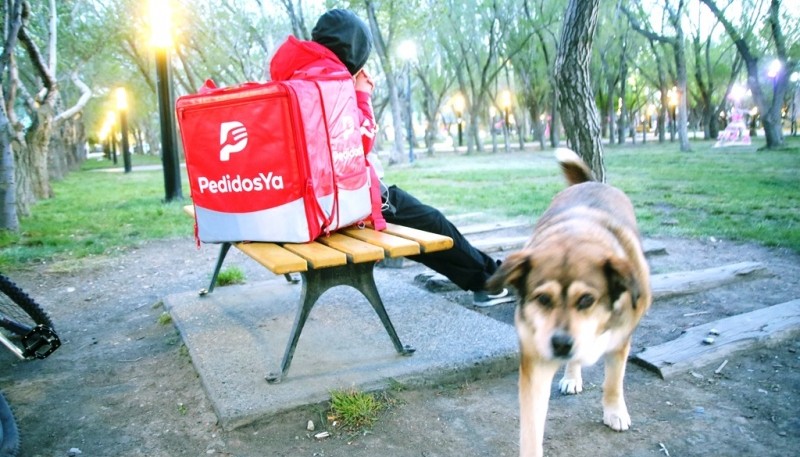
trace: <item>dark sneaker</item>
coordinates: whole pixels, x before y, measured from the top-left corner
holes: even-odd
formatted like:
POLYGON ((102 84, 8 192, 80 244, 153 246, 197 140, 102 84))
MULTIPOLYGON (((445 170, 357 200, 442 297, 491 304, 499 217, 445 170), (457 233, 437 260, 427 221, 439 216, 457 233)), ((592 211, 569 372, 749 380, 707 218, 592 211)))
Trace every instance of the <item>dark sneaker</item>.
POLYGON ((479 291, 473 292, 474 296, 474 305, 477 307, 491 307, 500 304, 513 302, 516 300, 514 295, 505 288, 495 294, 491 294, 485 291, 479 291))

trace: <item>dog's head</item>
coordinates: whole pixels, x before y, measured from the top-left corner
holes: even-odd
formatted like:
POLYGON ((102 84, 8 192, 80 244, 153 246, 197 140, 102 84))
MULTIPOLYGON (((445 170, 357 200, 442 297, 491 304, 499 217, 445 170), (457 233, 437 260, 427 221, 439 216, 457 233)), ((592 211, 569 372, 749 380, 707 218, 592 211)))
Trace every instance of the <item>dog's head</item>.
POLYGON ((564 235, 564 239, 552 240, 548 243, 510 254, 489 281, 488 286, 494 289, 507 285, 513 286, 521 297, 516 313, 516 325, 521 344, 532 350, 541 358, 548 360, 577 361, 585 365, 593 364, 605 353, 629 337, 641 313, 635 310, 640 291, 631 263, 599 243, 576 243, 564 235))

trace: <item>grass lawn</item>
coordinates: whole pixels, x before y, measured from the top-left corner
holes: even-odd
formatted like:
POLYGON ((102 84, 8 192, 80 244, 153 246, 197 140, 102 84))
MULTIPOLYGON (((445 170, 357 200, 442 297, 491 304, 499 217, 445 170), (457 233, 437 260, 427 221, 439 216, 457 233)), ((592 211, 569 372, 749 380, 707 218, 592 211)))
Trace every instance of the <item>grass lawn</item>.
MULTIPOLYGON (((605 148, 605 163, 608 181, 627 192, 635 204, 643 236, 713 237, 756 242, 769 246, 787 247, 800 253, 800 138, 788 137, 786 149, 778 151, 757 151, 763 143, 757 140, 753 146, 714 149, 711 142, 692 142, 693 152, 680 153, 677 143, 611 146, 605 148)), ((109 167, 109 162, 86 162, 82 170, 71 174, 63 181, 53 183, 55 198, 36 203, 29 217, 23 218, 19 233, 0 232, 0 270, 24 267, 27 263, 108 254, 147 240, 192 237, 192 223, 180 210, 188 201, 164 204, 163 172, 135 170, 129 174, 96 170, 109 167)), ((527 218, 532 222, 545 209, 551 199, 565 184, 551 151, 464 155, 442 154, 435 157, 422 157, 413 164, 386 168, 386 182, 396 184, 451 216, 480 213, 489 220, 527 218)), ((157 158, 133 157, 133 164, 158 163, 157 158)), ((189 195, 185 174, 183 196, 189 195)))

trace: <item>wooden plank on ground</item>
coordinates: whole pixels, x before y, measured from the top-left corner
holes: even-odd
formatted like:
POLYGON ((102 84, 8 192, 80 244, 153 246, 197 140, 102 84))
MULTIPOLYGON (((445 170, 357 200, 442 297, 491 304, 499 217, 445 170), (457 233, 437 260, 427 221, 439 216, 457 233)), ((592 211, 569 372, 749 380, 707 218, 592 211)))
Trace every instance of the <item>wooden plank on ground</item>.
POLYGON ((420 254, 420 245, 414 241, 408 239, 395 236, 387 233, 376 231, 370 228, 365 228, 349 227, 338 232, 354 238, 383 248, 387 257, 393 258, 420 254))
POLYGON ((284 248, 302 257, 307 260, 310 266, 315 269, 344 265, 347 263, 347 256, 341 252, 319 243, 315 242, 309 243, 287 243, 283 245, 284 248))
POLYGON ((339 233, 333 233, 328 236, 322 236, 316 241, 346 254, 349 261, 355 263, 383 260, 384 256, 384 250, 380 247, 350 237, 339 233))
POLYGON ((453 244, 453 240, 449 237, 394 224, 387 223, 387 227, 384 232, 394 235, 412 240, 419 243, 422 252, 426 253, 444 250, 452 248, 453 244))
POLYGON ((495 237, 476 240, 470 240, 471 244, 478 249, 486 253, 490 253, 504 251, 520 250, 529 239, 531 236, 517 236, 515 237, 495 237))
POLYGON ((300 272, 308 270, 308 264, 306 260, 273 243, 236 243, 234 246, 259 263, 267 268, 275 274, 280 275, 288 273, 300 272))
POLYGON ((774 344, 800 332, 800 298, 791 301, 693 327, 674 340, 648 348, 632 357, 632 361, 655 371, 663 378, 695 368, 699 368, 721 359, 735 352, 750 348, 757 344, 774 344), (710 336, 714 338, 713 344, 704 344, 704 339, 710 336), (720 335, 709 335, 713 328, 720 335))
POLYGON ((755 277, 757 273, 762 273, 767 270, 760 262, 742 262, 701 270, 676 272, 664 274, 652 275, 651 284, 654 300, 695 293, 735 282, 745 278, 755 277))
POLYGON ((464 236, 500 230, 521 228, 524 227, 532 227, 531 223, 523 220, 507 220, 505 221, 498 221, 486 223, 475 224, 459 227, 459 230, 464 236))
MULTIPOLYGON (((470 239, 471 244, 480 250, 487 253, 506 251, 512 251, 521 249, 529 239, 531 235, 524 235, 520 236, 496 237, 477 239, 470 239)), ((646 256, 661 255, 667 254, 664 244, 660 242, 651 240, 643 240, 643 247, 646 256)))

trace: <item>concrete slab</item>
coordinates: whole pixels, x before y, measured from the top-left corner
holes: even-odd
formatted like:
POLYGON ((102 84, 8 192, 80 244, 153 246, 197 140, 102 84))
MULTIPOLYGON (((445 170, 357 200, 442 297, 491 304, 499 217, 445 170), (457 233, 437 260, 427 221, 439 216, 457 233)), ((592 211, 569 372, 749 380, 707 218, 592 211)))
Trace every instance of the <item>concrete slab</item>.
POLYGON ((290 284, 281 278, 243 286, 218 287, 211 295, 201 297, 195 292, 169 295, 164 302, 182 336, 203 385, 223 428, 232 429, 281 412, 327 400, 331 390, 353 388, 363 391, 381 390, 395 381, 410 386, 429 385, 505 374, 517 369, 517 340, 513 327, 448 301, 393 276, 393 270, 375 269, 376 282, 388 313, 402 342, 417 348, 412 356, 404 357, 396 353, 389 337, 369 303, 357 290, 343 286, 333 288, 322 296, 311 313, 299 340, 288 375, 278 384, 268 384, 263 377, 270 371, 278 371, 299 302, 301 285, 290 284))

